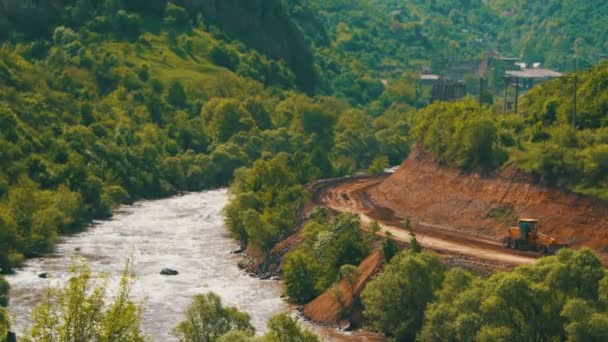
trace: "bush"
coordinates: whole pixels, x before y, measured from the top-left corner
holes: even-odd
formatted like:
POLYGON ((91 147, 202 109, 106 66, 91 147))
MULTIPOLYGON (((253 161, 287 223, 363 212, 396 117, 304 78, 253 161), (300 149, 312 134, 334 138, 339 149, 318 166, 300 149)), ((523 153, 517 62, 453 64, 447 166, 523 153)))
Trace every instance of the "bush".
POLYGON ((377 156, 372 162, 367 171, 369 175, 379 175, 384 173, 386 168, 389 166, 389 161, 388 157, 384 156, 377 156))
POLYGON ((168 89, 167 102, 172 105, 178 108, 185 108, 187 105, 187 99, 185 90, 181 82, 177 80, 173 80, 170 84, 168 89))
POLYGON ((250 317, 247 313, 241 312, 233 307, 224 307, 221 298, 217 295, 213 293, 195 296, 192 303, 188 308, 186 312, 186 319, 177 325, 173 331, 174 335, 182 342, 215 342, 223 335, 234 330, 252 333, 255 331, 250 322, 250 317))
POLYGON ((268 328, 269 332, 262 337, 262 342, 320 342, 321 340, 311 332, 301 326, 297 321, 286 314, 278 314, 270 319, 268 323, 268 328))
POLYGON ((364 314, 370 325, 389 336, 394 336, 398 341, 414 340, 423 323, 424 311, 427 304, 434 300, 436 290, 440 288, 444 277, 444 268, 439 259, 434 254, 426 252, 417 254, 408 252, 401 252, 393 258, 381 274, 369 282, 361 296, 362 301, 365 308, 364 314))
POLYGON ((285 292, 293 302, 300 303, 306 303, 330 287, 333 283, 339 279, 339 269, 345 265, 357 265, 369 254, 370 242, 363 235, 358 217, 352 214, 340 214, 332 219, 329 224, 321 221, 313 221, 305 226, 302 236, 304 240, 301 248, 287 254, 283 268, 285 292))
POLYGON ((128 261, 124 270, 116 297, 113 302, 107 303, 105 297, 106 285, 94 286, 89 268, 84 264, 73 264, 70 271, 70 281, 62 288, 47 289, 44 300, 32 312, 32 327, 27 340, 40 341, 50 341, 58 339, 64 341, 71 341, 82 340, 138 342, 146 340, 140 328, 140 324, 142 312, 139 306, 130 300, 132 263, 128 261), (76 306, 79 310, 73 310, 76 306))
POLYGON ((237 53, 231 48, 224 44, 217 44, 211 51, 211 58, 214 64, 235 71, 240 63, 240 59, 237 53))
POLYGON ((295 303, 303 304, 308 302, 317 297, 321 293, 317 288, 316 281, 319 276, 319 270, 314 259, 303 251, 295 251, 287 255, 282 268, 285 287, 285 294, 295 303))
POLYGON ((190 23, 188 12, 182 7, 177 6, 173 3, 169 2, 166 7, 165 13, 164 24, 170 27, 178 28, 183 29, 187 27, 190 23))
POLYGON ((112 25, 115 35, 119 37, 125 37, 130 40, 135 41, 139 36, 141 32, 141 20, 138 14, 129 14, 123 10, 119 10, 112 18, 112 25))

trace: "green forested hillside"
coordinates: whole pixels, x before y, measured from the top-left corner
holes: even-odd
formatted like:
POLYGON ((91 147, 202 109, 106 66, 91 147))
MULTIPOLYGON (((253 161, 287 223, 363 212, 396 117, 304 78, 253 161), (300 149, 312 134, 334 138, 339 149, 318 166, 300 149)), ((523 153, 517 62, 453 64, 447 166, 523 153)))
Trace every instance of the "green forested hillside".
POLYGON ((473 101, 434 104, 420 111, 415 120, 415 134, 426 150, 433 153, 440 162, 458 166, 468 170, 479 168, 491 171, 510 161, 522 170, 535 176, 538 181, 551 186, 557 186, 578 192, 608 199, 608 91, 608 63, 602 63, 587 71, 577 73, 568 79, 560 79, 545 83, 533 89, 522 98, 522 109, 520 114, 503 114, 489 108, 480 109, 473 101), (578 77, 577 108, 574 116, 573 76, 578 77))
MULTIPOLYGON (((305 195, 300 185, 314 179, 364 169, 375 159, 380 165, 401 160, 407 153, 407 124, 403 113, 392 111, 385 116, 373 117, 334 97, 307 97, 298 86, 297 70, 281 60, 271 59, 255 39, 272 41, 277 34, 261 22, 264 16, 286 17, 280 6, 267 13, 269 2, 249 3, 245 6, 252 14, 251 29, 257 32, 257 38, 240 37, 238 29, 230 36, 222 27, 231 25, 220 16, 202 16, 170 2, 162 9, 154 7, 137 7, 135 2, 115 3, 116 8, 110 7, 111 1, 102 6, 89 8, 76 23, 77 16, 53 18, 56 27, 31 31, 11 24, 11 37, 0 49, 0 265, 5 271, 21 262, 22 258, 50 251, 61 233, 69 233, 80 229, 92 218, 107 217, 115 205, 146 197, 164 196, 179 190, 195 190, 229 185, 236 169, 254 164, 253 169, 239 171, 235 201, 240 207, 230 218, 231 226, 242 241, 265 250, 294 227, 298 205, 305 195), (238 230, 246 223, 246 231, 238 230)), ((62 13, 74 14, 89 2, 79 1, 63 8, 62 13)), ((287 22, 283 35, 293 26, 287 22)))
MULTIPOLYGON (((307 193, 302 185, 313 180, 362 171, 376 173, 405 159, 414 140, 444 164, 490 173, 510 162, 545 184, 608 199, 608 63, 579 73, 577 116, 573 119, 572 78, 555 80, 534 89, 521 99, 521 113, 503 114, 469 100, 453 103, 438 103, 422 109, 416 71, 428 65, 436 70, 480 59, 491 50, 566 69, 589 65, 607 48, 602 24, 608 9, 603 3, 559 0, 534 1, 470 0, 283 0, 72 0, 38 1, 0 0, 0 267, 5 273, 28 257, 50 252, 61 235, 81 230, 91 219, 108 217, 119 203, 229 185, 233 196, 224 213, 229 230, 250 252, 266 252, 295 229, 307 193)), ((437 258, 427 253, 401 253, 363 295, 368 324, 404 341, 419 335, 423 340, 476 339, 480 340, 555 339, 602 340, 606 332, 607 280, 600 260, 587 249, 575 253, 565 250, 533 267, 524 267, 483 280, 458 270, 445 272, 437 258), (580 266, 585 272, 571 271, 580 266)), ((362 233, 357 218, 347 215, 331 218, 319 208, 303 230, 303 245, 285 258, 286 291, 292 300, 304 302, 333 286, 345 267, 362 261, 374 242, 362 233)), ((9 325, 4 308, 0 308, 0 339, 9 325)), ((7 285, 0 278, 0 307, 6 305, 7 285)), ((394 241, 387 245, 395 252, 394 241)))
POLYGON ((502 18, 505 29, 496 36, 502 49, 509 51, 529 62, 540 61, 553 67, 559 67, 569 70, 585 67, 597 62, 600 57, 608 52, 608 34, 603 27, 603 23, 608 13, 608 4, 604 1, 592 1, 552 0, 548 1, 504 0, 491 0, 486 2, 493 12, 502 18))
POLYGON ((453 68, 465 68, 465 77, 473 78, 483 59, 496 53, 518 58, 527 63, 541 62, 547 67, 570 71, 592 65, 608 53, 608 37, 601 23, 608 14, 608 6, 604 2, 552 0, 545 1, 417 0, 369 0, 347 1, 323 0, 288 0, 288 5, 293 16, 315 47, 321 89, 349 98, 352 104, 367 104, 377 100, 381 104, 382 80, 391 81, 401 78, 405 70, 417 71, 424 67, 432 67, 435 73, 448 73, 453 68), (317 22, 323 22, 327 29, 327 37, 315 30, 317 22))
MULTIPOLYGON (((172 29, 182 28, 189 21, 199 22, 203 19, 209 24, 217 25, 217 32, 224 36, 238 39, 249 47, 255 49, 273 59, 285 61, 292 69, 296 76, 296 83, 307 92, 312 92, 315 87, 315 78, 313 68, 312 52, 304 40, 304 36, 295 26, 279 0, 232 0, 228 1, 210 0, 177 0, 172 2, 184 11, 173 19, 178 26, 172 29)), ((136 39, 138 32, 131 31, 142 24, 144 29, 156 32, 161 29, 162 17, 165 13, 168 0, 143 1, 139 0, 111 0, 105 1, 83 0, 53 0, 34 5, 19 1, 3 0, 0 3, 0 39, 9 39, 15 42, 22 38, 31 39, 44 39, 50 36, 57 25, 66 25, 80 32, 106 33, 124 28, 118 35, 122 37, 129 35, 131 39, 136 39), (115 14, 120 10, 125 11, 125 17, 121 18, 115 14)))

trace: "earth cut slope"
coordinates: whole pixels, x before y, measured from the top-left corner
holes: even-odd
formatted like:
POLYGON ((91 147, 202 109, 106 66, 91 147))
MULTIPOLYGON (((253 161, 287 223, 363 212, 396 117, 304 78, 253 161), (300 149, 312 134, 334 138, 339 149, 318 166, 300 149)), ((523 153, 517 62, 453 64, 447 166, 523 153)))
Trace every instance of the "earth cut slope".
POLYGON ((508 166, 494 175, 486 177, 476 173, 464 174, 459 170, 440 166, 431 158, 422 154, 418 151, 414 151, 395 174, 389 177, 377 186, 369 189, 368 194, 375 205, 389 209, 400 215, 410 215, 413 221, 474 236, 500 240, 505 234, 505 228, 515 223, 517 218, 531 217, 541 220, 541 231, 555 237, 561 242, 570 242, 573 247, 588 246, 593 248, 601 254, 605 260, 608 255, 608 203, 597 199, 582 196, 534 184, 531 178, 523 175, 512 166, 508 166))

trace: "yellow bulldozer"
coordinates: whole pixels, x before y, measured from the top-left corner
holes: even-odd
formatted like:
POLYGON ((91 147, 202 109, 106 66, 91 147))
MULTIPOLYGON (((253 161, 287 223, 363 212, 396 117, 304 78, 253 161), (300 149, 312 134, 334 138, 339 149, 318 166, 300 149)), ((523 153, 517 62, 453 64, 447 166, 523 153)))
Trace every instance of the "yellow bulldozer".
POLYGON ((559 249, 567 246, 567 244, 557 243, 555 238, 539 232, 540 228, 540 221, 536 219, 518 219, 518 226, 508 228, 508 236, 504 238, 503 244, 507 248, 521 250, 535 250, 542 254, 551 254, 557 252, 559 249))

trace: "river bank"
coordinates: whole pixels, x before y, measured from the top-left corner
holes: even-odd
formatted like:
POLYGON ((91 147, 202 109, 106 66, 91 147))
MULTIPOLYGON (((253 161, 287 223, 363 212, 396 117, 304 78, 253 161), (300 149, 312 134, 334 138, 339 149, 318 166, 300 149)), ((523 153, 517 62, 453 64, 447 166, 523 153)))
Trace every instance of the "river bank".
MULTIPOLYGON (((109 296, 115 291, 126 259, 132 258, 134 263, 135 281, 133 292, 134 299, 144 306, 143 329, 155 341, 176 341, 170 333, 172 327, 183 318, 183 313, 194 295, 211 291, 220 295, 226 304, 235 306, 251 315, 252 323, 258 332, 265 332, 267 320, 276 313, 295 310, 281 298, 281 281, 259 279, 250 276, 238 267, 244 256, 230 253, 239 247, 225 228, 221 211, 228 201, 228 190, 215 190, 165 199, 139 202, 131 206, 120 207, 111 220, 96 222, 84 232, 71 236, 63 237, 54 254, 44 258, 28 260, 25 267, 7 278, 12 287, 9 311, 13 320, 13 329, 22 334, 30 325, 29 312, 41 300, 46 287, 64 284, 67 280, 72 257, 79 256, 86 260, 94 274, 106 273, 109 278, 109 296), (166 277, 158 274, 163 267, 171 267, 180 271, 177 277, 166 277), (40 272, 48 273, 48 279, 37 277, 40 272)), ((349 340, 370 341, 365 334, 353 334, 311 325, 306 324, 328 341, 345 341, 349 340)))
POLYGON ((159 200, 139 202, 132 206, 126 206, 117 210, 112 220, 94 223, 86 232, 63 238, 54 255, 45 258, 28 260, 25 268, 6 278, 11 284, 11 303, 9 310, 14 321, 14 329, 21 333, 29 326, 29 310, 42 299, 44 288, 66 283, 72 256, 80 256, 86 260, 94 274, 108 273, 110 296, 115 289, 126 259, 131 257, 134 263, 135 281, 133 292, 134 299, 144 305, 143 329, 156 341, 171 341, 175 340, 170 334, 171 328, 180 321, 184 311, 194 295, 211 291, 220 295, 226 304, 235 306, 251 314, 254 327, 261 332, 265 331, 266 322, 273 314, 290 309, 282 300, 280 285, 277 281, 262 280, 250 277, 237 267, 240 257, 229 253, 237 247, 224 227, 221 211, 229 199, 227 190, 216 190, 159 200), (176 268, 180 274, 175 277, 166 277, 158 274, 163 267, 176 268), (47 272, 50 278, 42 279, 36 275, 41 272, 47 272))

